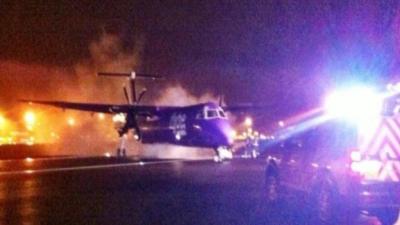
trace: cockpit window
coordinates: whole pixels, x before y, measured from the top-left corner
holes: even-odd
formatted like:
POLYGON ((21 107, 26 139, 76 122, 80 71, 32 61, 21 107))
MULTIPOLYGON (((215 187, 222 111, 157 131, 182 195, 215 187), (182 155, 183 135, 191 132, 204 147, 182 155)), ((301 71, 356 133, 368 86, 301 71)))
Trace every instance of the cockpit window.
POLYGON ((206 119, 206 120, 219 118, 222 119, 227 119, 227 117, 225 113, 222 108, 218 107, 213 107, 205 106, 201 111, 196 114, 196 119, 206 119))
POLYGON ((206 111, 206 118, 212 119, 213 118, 217 118, 219 117, 218 112, 219 111, 212 109, 210 109, 206 111))
POLYGON ((222 118, 226 118, 226 115, 223 110, 218 110, 219 116, 222 118))

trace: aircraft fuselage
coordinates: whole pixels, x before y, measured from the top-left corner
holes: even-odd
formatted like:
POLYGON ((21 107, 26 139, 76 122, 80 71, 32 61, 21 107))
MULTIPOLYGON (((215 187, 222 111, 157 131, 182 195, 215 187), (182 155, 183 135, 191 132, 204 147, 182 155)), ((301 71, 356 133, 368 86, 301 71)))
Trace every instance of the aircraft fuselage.
POLYGON ((137 119, 138 126, 140 130, 141 140, 144 143, 166 143, 185 146, 203 147, 210 148, 217 148, 222 146, 229 147, 232 143, 232 129, 226 116, 221 107, 213 103, 204 103, 206 104, 201 104, 183 107, 176 107, 160 108, 154 115, 147 117, 137 119))

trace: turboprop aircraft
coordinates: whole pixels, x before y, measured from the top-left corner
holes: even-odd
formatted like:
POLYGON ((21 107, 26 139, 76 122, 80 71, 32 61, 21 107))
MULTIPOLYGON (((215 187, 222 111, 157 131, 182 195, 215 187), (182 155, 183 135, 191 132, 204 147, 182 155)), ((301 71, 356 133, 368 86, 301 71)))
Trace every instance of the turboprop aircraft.
POLYGON ((130 130, 134 130, 135 138, 145 144, 160 143, 165 143, 183 146, 210 148, 214 149, 218 160, 223 160, 232 158, 231 146, 233 145, 234 132, 226 116, 225 111, 236 111, 250 106, 222 106, 212 102, 178 107, 174 106, 142 105, 140 102, 143 97, 145 90, 136 95, 136 90, 135 83, 136 79, 152 79, 150 80, 162 79, 162 76, 132 72, 130 73, 98 73, 99 76, 129 77, 131 94, 130 97, 127 90, 124 86, 124 94, 129 104, 77 103, 79 102, 52 101, 30 100, 20 100, 26 102, 52 106, 67 109, 77 110, 100 113, 119 114, 123 115, 123 120, 121 124, 117 129, 120 139, 120 143, 116 153, 118 157, 122 157, 126 156, 126 136, 130 130))

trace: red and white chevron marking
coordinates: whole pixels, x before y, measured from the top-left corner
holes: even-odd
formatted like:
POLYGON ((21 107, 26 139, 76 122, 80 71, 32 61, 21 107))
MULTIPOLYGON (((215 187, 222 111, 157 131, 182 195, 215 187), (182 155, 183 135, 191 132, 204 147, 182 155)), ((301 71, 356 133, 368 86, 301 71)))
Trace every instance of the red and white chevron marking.
POLYGON ((376 130, 369 136, 362 136, 364 132, 360 131, 359 144, 360 149, 361 153, 367 155, 376 157, 382 160, 391 159, 395 159, 400 158, 400 118, 383 118, 380 123, 376 130))
POLYGON ((392 118, 382 118, 380 122, 375 131, 368 135, 362 136, 363 132, 360 132, 359 143, 360 150, 363 155, 367 155, 377 159, 382 162, 382 166, 376 179, 384 181, 400 181, 400 161, 396 161, 400 159, 400 117, 394 117, 392 118))
POLYGON ((398 161, 388 161, 384 162, 382 167, 380 171, 379 170, 378 180, 383 181, 392 181, 396 182, 400 181, 400 162, 398 161))

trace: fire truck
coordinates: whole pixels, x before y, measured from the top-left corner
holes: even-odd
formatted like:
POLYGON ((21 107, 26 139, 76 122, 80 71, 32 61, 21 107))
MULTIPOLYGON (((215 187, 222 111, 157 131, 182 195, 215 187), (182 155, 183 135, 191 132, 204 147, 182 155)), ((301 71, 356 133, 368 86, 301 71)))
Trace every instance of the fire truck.
POLYGON ((398 89, 381 92, 373 91, 363 88, 357 88, 350 91, 343 91, 329 96, 325 105, 320 111, 313 116, 291 124, 274 135, 275 141, 264 144, 262 155, 266 158, 267 162, 265 173, 267 200, 273 202, 281 200, 285 195, 283 190, 295 190, 306 194, 305 208, 309 215, 310 220, 309 224, 355 224, 358 217, 364 213, 378 218, 385 225, 394 224, 398 218, 400 205, 400 115, 398 111, 398 89))

